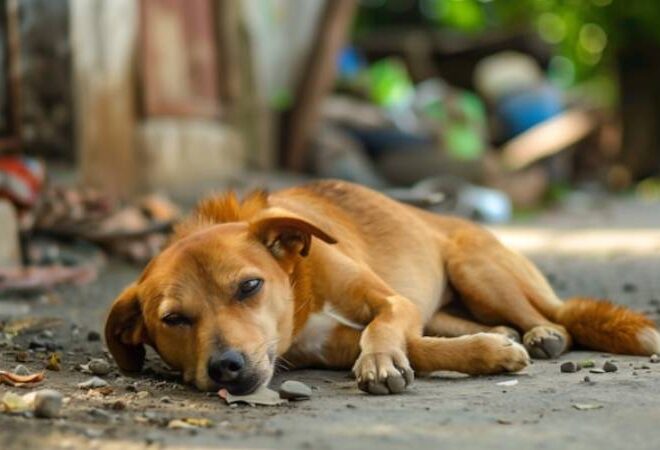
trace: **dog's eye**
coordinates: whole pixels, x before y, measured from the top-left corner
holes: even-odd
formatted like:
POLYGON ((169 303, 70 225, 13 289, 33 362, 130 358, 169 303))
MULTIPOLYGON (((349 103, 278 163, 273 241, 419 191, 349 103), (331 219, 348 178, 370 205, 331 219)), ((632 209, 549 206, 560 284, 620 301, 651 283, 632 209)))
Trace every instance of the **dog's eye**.
POLYGON ((247 298, 255 294, 259 291, 263 284, 263 280, 258 278, 242 281, 239 285, 237 294, 237 298, 240 300, 247 298))
POLYGON ((187 317, 180 314, 174 313, 168 313, 161 318, 162 322, 169 326, 188 326, 192 324, 192 320, 187 317))

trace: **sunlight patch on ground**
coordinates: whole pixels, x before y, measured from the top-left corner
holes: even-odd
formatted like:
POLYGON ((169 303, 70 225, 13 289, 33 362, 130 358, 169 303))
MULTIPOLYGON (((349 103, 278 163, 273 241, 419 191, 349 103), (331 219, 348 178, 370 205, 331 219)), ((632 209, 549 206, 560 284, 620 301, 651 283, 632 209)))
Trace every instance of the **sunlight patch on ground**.
POLYGON ((543 253, 569 255, 606 255, 611 254, 660 255, 660 229, 613 228, 603 229, 554 229, 530 227, 492 227, 490 228, 504 244, 523 253, 530 254, 543 253))

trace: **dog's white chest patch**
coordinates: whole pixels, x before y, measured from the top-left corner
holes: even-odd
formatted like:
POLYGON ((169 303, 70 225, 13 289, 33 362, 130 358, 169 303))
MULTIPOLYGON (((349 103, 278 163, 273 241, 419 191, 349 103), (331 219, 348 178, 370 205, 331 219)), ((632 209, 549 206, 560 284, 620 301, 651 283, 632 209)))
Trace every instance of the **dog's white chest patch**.
POLYGON ((296 338, 294 344, 297 350, 305 354, 322 355, 323 348, 333 330, 340 324, 361 330, 365 327, 344 317, 326 305, 322 311, 310 315, 303 329, 296 338))

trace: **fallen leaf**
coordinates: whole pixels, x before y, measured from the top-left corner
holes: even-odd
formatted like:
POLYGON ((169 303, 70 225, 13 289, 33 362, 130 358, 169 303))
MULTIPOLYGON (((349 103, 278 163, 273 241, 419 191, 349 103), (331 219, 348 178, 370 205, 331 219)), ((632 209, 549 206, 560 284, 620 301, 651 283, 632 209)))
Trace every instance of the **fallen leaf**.
POLYGON ((277 406, 286 403, 287 401, 280 398, 278 393, 264 386, 262 386, 251 394, 243 396, 235 396, 231 394, 225 389, 221 389, 218 393, 219 397, 226 401, 227 404, 240 403, 245 403, 251 406, 259 405, 270 406, 277 406))
POLYGON ((208 428, 212 426, 213 422, 208 419, 200 418, 184 418, 182 419, 175 419, 170 421, 167 426, 168 428, 177 429, 185 429, 204 428, 208 428))
POLYGON ((585 404, 577 403, 572 405, 575 409, 583 411, 586 410, 591 410, 600 409, 604 407, 603 405, 595 404, 585 404))
POLYGON ((11 392, 7 392, 0 401, 0 404, 4 413, 19 413, 30 410, 31 406, 26 399, 22 396, 11 392))
POLYGON ((43 372, 27 375, 18 375, 14 373, 0 370, 0 384, 5 384, 9 385, 13 387, 30 387, 37 383, 43 381, 44 377, 43 372))
POLYGON ((205 418, 184 418, 183 421, 191 425, 198 427, 208 428, 212 426, 213 424, 214 423, 210 420, 205 418))
POLYGON ((47 370, 56 371, 60 371, 61 367, 60 362, 61 362, 60 355, 57 353, 52 353, 48 356, 46 368, 47 370))

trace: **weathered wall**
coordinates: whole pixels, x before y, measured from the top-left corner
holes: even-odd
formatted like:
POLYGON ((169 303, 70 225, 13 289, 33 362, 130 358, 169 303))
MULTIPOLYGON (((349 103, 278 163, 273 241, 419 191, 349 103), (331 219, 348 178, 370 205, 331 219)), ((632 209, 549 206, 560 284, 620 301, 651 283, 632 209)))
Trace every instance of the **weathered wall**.
POLYGON ((26 152, 44 156, 61 157, 70 160, 74 160, 73 129, 69 27, 69 0, 20 0, 19 4, 21 49, 20 53, 21 75, 21 113, 22 133, 26 152))

